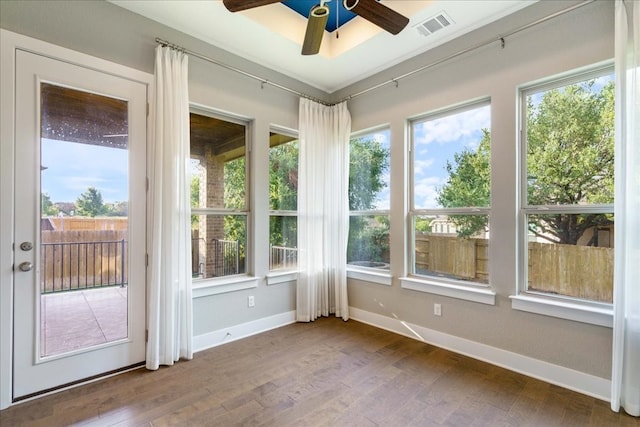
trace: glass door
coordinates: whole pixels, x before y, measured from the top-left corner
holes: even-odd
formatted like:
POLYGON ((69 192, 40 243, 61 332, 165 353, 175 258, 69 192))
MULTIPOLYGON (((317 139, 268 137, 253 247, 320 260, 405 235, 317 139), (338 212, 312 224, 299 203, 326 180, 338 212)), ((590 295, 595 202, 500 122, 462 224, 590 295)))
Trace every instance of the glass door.
POLYGON ((14 398, 24 397, 126 367, 144 361, 145 241, 144 237, 145 195, 146 85, 137 82, 25 52, 18 52, 17 63, 15 231, 16 231, 14 344, 14 398))

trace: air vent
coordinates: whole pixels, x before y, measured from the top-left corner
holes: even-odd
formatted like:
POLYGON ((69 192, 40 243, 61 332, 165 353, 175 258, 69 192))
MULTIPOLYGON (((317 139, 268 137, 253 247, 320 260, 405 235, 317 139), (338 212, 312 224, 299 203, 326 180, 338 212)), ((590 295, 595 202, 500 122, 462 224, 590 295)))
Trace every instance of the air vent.
POLYGON ((435 16, 430 18, 415 26, 419 33, 425 36, 428 36, 440 30, 453 24, 453 20, 447 15, 443 11, 435 16))

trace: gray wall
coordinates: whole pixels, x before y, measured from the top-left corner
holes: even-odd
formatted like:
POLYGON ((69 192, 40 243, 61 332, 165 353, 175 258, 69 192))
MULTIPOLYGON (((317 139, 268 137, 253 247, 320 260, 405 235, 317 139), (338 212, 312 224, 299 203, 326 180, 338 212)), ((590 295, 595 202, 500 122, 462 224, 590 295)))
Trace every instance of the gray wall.
MULTIPOLYGON (((515 211, 516 203, 516 93, 518 85, 613 57, 613 2, 598 2, 508 38, 504 50, 496 44, 475 51, 402 81, 397 88, 391 85, 349 101, 354 131, 387 124, 392 130, 392 271, 396 279, 391 287, 350 280, 349 285, 350 306, 387 316, 395 315, 408 322, 605 378, 610 377, 611 329, 512 310, 508 297, 514 294, 516 285, 515 211), (491 286, 498 294, 496 307, 401 289, 397 278, 406 273, 402 255, 406 250, 404 211, 406 200, 404 187, 406 118, 439 108, 487 95, 492 99, 492 222, 490 258, 491 286), (430 315, 434 301, 442 304, 443 317, 430 315)), ((312 88, 103 1, 1 1, 0 6, 0 27, 151 73, 156 36, 315 96, 336 100, 489 38, 574 2, 544 2, 402 64, 334 94, 323 94, 312 88)), ((251 180, 254 186, 266 185, 268 175, 267 154, 269 125, 297 128, 297 98, 274 88, 260 89, 260 84, 196 59, 190 59, 190 89, 192 102, 253 120, 254 163, 251 180)), ((291 283, 267 286, 262 279, 256 289, 194 299, 194 332, 198 335, 292 310, 295 304, 295 286, 291 283), (248 294, 256 295, 256 308, 247 309, 246 298, 248 294)), ((256 192, 252 201, 254 248, 265 248, 268 241, 267 191, 256 192)), ((266 254, 256 253, 254 275, 264 277, 267 267, 266 254)))

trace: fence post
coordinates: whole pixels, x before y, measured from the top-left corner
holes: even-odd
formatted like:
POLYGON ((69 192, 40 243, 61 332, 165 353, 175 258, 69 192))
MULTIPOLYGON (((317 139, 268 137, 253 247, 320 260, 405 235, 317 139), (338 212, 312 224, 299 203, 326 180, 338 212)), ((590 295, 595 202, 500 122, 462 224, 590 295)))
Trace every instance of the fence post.
POLYGON ((125 263, 125 259, 124 246, 125 240, 124 237, 121 241, 121 288, 124 288, 124 273, 125 263))

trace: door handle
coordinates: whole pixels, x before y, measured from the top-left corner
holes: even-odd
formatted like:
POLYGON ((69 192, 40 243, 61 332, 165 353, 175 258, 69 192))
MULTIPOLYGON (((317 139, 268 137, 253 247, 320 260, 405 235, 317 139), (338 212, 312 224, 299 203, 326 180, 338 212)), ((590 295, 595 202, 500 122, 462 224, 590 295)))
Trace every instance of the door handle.
POLYGON ((27 272, 31 270, 33 266, 31 262, 26 261, 21 263, 20 262, 19 267, 20 271, 27 272))

